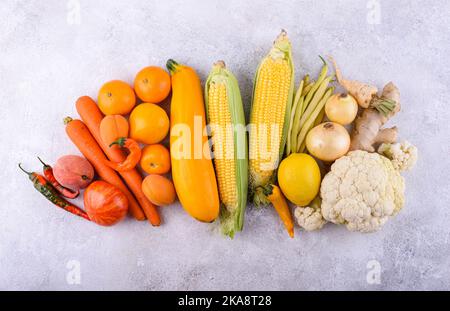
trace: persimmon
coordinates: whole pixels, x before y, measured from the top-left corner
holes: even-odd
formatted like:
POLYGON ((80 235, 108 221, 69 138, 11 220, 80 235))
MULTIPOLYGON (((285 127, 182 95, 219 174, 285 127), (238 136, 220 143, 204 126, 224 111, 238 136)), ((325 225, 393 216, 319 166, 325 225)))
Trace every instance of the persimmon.
POLYGON ((154 204, 159 206, 163 206, 171 204, 175 201, 176 194, 174 186, 171 180, 161 175, 152 174, 147 176, 144 180, 142 184, 142 189, 146 197, 154 204))
POLYGON ((102 120, 99 127, 101 139, 105 145, 109 146, 120 137, 128 137, 129 127, 128 122, 124 116, 118 115, 106 115, 102 120))
POLYGON ((159 67, 155 66, 150 66, 142 69, 136 76, 134 82, 134 88, 137 95, 143 102, 160 103, 167 97, 170 92, 171 86, 171 82, 169 74, 163 69, 159 67))
POLYGON ((160 144, 155 144, 153 145, 149 145, 143 148, 140 163, 141 168, 148 174, 164 174, 170 172, 170 154, 167 148, 160 144))
POLYGON ((121 115, 126 115, 132 110, 135 105, 136 101, 136 97, 134 92, 131 86, 125 82, 118 80, 113 80, 104 84, 99 91, 98 96, 98 105, 103 114, 108 115, 112 115, 116 114, 121 115))

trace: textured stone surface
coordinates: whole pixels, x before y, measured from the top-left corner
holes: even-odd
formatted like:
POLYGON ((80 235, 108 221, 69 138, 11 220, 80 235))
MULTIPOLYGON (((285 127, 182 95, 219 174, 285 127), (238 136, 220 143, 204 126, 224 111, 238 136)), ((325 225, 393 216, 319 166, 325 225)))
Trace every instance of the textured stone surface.
POLYGON ((450 70, 445 59, 449 56, 450 34, 448 21, 450 2, 442 0, 427 4, 422 1, 299 1, 294 4, 287 1, 147 1, 122 1, 1 1, 0 6, 0 121, 1 169, 0 289, 58 289, 62 290, 115 289, 177 290, 264 289, 270 290, 367 289, 450 289, 450 243, 449 122, 450 70), (286 28, 293 42, 297 77, 307 72, 317 74, 321 64, 317 55, 333 54, 349 77, 382 85, 392 79, 397 83, 402 93, 403 110, 391 123, 399 126, 401 138, 406 138, 418 146, 421 158, 414 171, 406 174, 406 207, 378 233, 365 235, 349 232, 343 227, 328 225, 320 232, 306 233, 297 231, 295 240, 289 239, 273 210, 248 210, 244 232, 231 241, 220 236, 214 224, 207 225, 191 220, 178 205, 162 209, 165 225, 158 229, 129 219, 112 228, 99 227, 56 209, 35 191, 16 165, 21 160, 29 170, 41 168, 35 157, 39 155, 51 163, 63 154, 78 152, 65 136, 62 117, 75 114, 74 102, 79 95, 95 95, 102 83, 113 78, 131 82, 136 72, 147 64, 164 65, 169 56, 196 68, 203 80, 214 61, 224 59, 239 79, 248 113, 252 79, 258 63, 281 28, 286 28), (381 284, 367 283, 368 263, 375 259, 381 266, 381 284), (73 259, 80 263, 81 284, 69 284, 67 278, 73 259), (371 10, 378 2, 380 6, 380 23, 371 10), (79 25, 73 9, 80 5, 79 25))

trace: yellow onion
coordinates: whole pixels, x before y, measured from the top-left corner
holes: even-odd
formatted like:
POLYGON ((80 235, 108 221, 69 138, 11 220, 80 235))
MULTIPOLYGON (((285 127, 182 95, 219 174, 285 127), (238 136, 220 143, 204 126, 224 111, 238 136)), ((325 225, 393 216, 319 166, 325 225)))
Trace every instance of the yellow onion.
POLYGON ((326 115, 330 121, 338 123, 342 125, 346 125, 352 123, 356 116, 358 111, 358 105, 354 97, 349 94, 335 94, 329 98, 325 106, 325 111, 326 115))
POLYGON ((317 158, 326 162, 331 162, 345 155, 349 149, 350 145, 350 137, 347 130, 340 124, 332 122, 326 122, 314 127, 308 134, 306 138, 306 146, 311 155, 315 156, 317 158))

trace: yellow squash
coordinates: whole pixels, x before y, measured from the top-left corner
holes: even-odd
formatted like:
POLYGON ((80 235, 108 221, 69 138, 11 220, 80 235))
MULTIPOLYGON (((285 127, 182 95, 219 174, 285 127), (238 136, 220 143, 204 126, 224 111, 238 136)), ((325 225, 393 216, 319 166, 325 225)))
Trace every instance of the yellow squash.
POLYGON ((186 211, 197 220, 205 222, 213 222, 219 214, 219 197, 217 183, 212 161, 208 149, 208 139, 204 132, 206 123, 202 89, 197 75, 192 68, 177 63, 170 59, 167 63, 167 67, 171 74, 172 85, 170 146, 172 175, 176 191, 181 204, 186 211))

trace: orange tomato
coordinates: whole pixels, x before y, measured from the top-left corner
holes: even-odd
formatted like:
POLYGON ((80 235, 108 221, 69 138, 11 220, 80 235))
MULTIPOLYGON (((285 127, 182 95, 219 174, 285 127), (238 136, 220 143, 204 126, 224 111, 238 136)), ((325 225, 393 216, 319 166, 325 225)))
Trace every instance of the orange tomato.
POLYGON ((164 174, 170 172, 170 156, 169 152, 167 148, 160 144, 156 144, 152 145, 149 145, 143 148, 140 163, 141 168, 148 174, 164 174))
POLYGON ((137 95, 143 102, 159 103, 165 99, 168 95, 170 91, 171 87, 171 83, 169 74, 166 71, 159 67, 154 66, 150 66, 142 69, 136 76, 134 82, 134 87, 137 95))
POLYGON ((153 174, 147 176, 144 180, 142 184, 142 189, 146 197, 154 204, 160 206, 169 205, 175 201, 176 193, 172 181, 165 177, 160 175, 153 174))
POLYGON ((124 193, 116 187, 104 181, 95 181, 88 186, 84 193, 84 206, 88 215, 92 221, 100 225, 107 226, 113 225, 121 220, 126 216, 128 209, 128 200, 124 193))
POLYGON ((103 118, 100 124, 99 131, 100 129, 100 135, 103 142, 108 146, 119 138, 122 137, 128 137, 129 126, 127 120, 123 116, 119 115, 108 115, 103 118))
POLYGON ((117 114, 121 115, 125 115, 129 113, 133 108, 135 106, 136 100, 135 94, 131 86, 124 82, 119 80, 115 80, 107 82, 103 85, 99 91, 98 96, 98 105, 103 114, 108 115, 117 114))
POLYGON ((165 138, 169 130, 169 119, 166 112, 162 108, 155 104, 149 103, 142 103, 135 108, 131 113, 129 118, 130 130, 130 137, 137 141, 147 144, 154 144, 159 142, 165 138))

